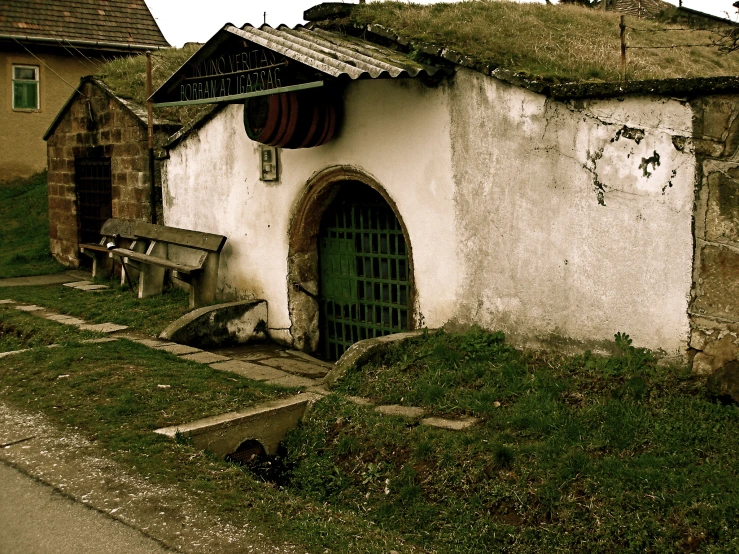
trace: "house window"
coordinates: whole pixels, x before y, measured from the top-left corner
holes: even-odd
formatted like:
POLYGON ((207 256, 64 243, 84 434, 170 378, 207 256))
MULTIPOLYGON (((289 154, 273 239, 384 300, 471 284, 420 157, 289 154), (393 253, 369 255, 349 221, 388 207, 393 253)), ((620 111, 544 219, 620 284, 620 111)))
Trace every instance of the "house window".
POLYGON ((39 110, 39 66, 29 66, 15 65, 12 67, 13 73, 13 109, 20 110, 39 110))

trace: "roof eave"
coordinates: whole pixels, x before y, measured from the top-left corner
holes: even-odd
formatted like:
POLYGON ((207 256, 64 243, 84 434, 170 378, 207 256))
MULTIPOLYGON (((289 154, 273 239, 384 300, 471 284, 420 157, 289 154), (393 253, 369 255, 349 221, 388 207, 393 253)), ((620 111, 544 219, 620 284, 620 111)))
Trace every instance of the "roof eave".
POLYGON ((164 45, 124 43, 117 42, 97 41, 78 39, 54 38, 50 37, 24 35, 4 34, 0 34, 0 40, 8 40, 18 42, 57 45, 61 46, 65 44, 78 47, 106 50, 127 51, 134 51, 139 52, 171 48, 168 44, 164 45))

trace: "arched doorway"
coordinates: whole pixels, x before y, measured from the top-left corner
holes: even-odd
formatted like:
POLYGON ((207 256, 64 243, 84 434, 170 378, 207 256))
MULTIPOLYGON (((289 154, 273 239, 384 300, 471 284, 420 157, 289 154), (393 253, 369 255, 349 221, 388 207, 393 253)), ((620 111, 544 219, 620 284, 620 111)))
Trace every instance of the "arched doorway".
POLYGON ((400 223, 390 207, 381 195, 370 187, 358 182, 348 182, 343 184, 323 215, 318 242, 319 272, 319 326, 321 355, 327 359, 336 360, 354 343, 361 340, 409 330, 410 313, 410 284, 407 246, 400 223))
POLYGON ((409 330, 415 327, 412 250, 404 223, 392 199, 376 181, 355 167, 340 166, 324 170, 312 178, 296 208, 290 225, 290 251, 288 261, 288 300, 293 346, 307 352, 317 352, 327 359, 336 360, 352 344, 359 340, 409 330))

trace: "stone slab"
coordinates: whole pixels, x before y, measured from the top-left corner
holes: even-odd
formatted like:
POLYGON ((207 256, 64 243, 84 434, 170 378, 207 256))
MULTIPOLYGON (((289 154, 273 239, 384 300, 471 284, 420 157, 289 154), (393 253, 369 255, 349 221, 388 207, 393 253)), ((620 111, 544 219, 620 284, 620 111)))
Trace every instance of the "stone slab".
POLYGON ((118 339, 110 337, 107 337, 103 338, 91 339, 83 340, 82 343, 87 344, 99 344, 112 342, 116 342, 118 339))
POLYGON ((287 375, 286 377, 282 377, 277 379, 272 379, 265 381, 268 384, 281 386, 286 387, 310 387, 316 384, 315 380, 300 376, 296 375, 287 375))
POLYGON ((62 316, 61 318, 54 320, 62 324, 69 325, 78 326, 86 324, 84 320, 77 318, 69 316, 62 316))
POLYGON ((230 360, 230 358, 209 352, 204 351, 191 354, 187 354, 180 357, 184 359, 191 361, 206 364, 230 360))
POLYGON ((382 405, 376 407, 374 410, 384 415, 388 415, 404 417, 412 419, 416 419, 421 417, 425 414, 425 410, 423 408, 397 405, 382 405))
POLYGON ((297 350, 289 350, 285 352, 288 356, 300 358, 312 364, 321 366, 329 370, 334 369, 334 363, 326 362, 308 354, 297 350))
POLYGON ((4 299, 0 300, 0 305, 3 304, 13 304, 16 302, 13 300, 7 299, 4 299))
POLYGON ((18 354, 29 351, 31 349, 21 349, 23 350, 4 352, 0 353, 0 358, 2 358, 18 354))
POLYGON ((480 422, 479 418, 467 417, 452 419, 433 417, 420 419, 420 424, 450 430, 462 431, 480 422))
POLYGON ((159 350, 165 351, 177 355, 181 355, 190 354, 203 351, 199 349, 194 347, 178 344, 172 344, 159 347, 155 347, 159 350))
POLYGON ((115 324, 111 323, 103 323, 99 324, 85 324, 77 326, 82 330, 86 330, 103 333, 110 333, 118 331, 127 329, 129 326, 115 324))
POLYGON ((330 368, 311 362, 305 360, 288 357, 272 357, 264 359, 260 363, 286 371, 308 377, 315 377, 322 378, 327 374, 330 368))
POLYGON ((259 381, 272 380, 283 378, 289 376, 289 374, 279 370, 270 367, 237 360, 228 361, 215 363, 210 365, 211 368, 221 371, 226 371, 234 373, 250 379, 259 381))
POLYGON ((739 273, 739 253, 730 249, 712 245, 708 245, 701 248, 700 267, 700 278, 697 290, 697 297, 693 305, 693 311, 695 315, 714 316, 732 320, 739 319, 739 281, 737 277, 739 273))
POLYGON ((89 284, 91 285, 87 285, 76 287, 78 290, 89 291, 98 291, 105 290, 109 289, 109 287, 105 285, 97 284, 89 284))
POLYGON ((36 286, 57 285, 79 280, 65 274, 55 274, 51 275, 48 275, 0 279, 0 287, 36 286))
POLYGON ((346 399, 353 403, 357 405, 364 406, 370 406, 374 405, 369 399, 361 397, 353 396, 347 396, 346 399))
POLYGON ((83 286, 95 284, 91 281, 75 281, 73 282, 64 283, 63 286, 69 287, 72 288, 78 288, 83 286))
POLYGON ((172 346, 176 344, 172 342, 155 339, 147 339, 133 338, 132 341, 143 345, 152 348, 158 348, 166 346, 172 346))
POLYGON ((17 309, 21 311, 28 312, 40 311, 44 309, 45 308, 34 305, 22 305, 20 306, 16 306, 16 310, 17 309))

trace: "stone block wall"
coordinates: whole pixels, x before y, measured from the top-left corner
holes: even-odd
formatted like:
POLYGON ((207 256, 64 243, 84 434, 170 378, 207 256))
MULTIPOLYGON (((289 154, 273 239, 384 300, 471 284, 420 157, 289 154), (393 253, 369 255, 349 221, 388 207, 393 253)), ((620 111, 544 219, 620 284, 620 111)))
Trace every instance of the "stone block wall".
POLYGON ((92 81, 81 84, 80 91, 47 141, 48 163, 50 239, 51 253, 63 264, 78 267, 79 263, 77 201, 75 182, 75 158, 110 158, 112 175, 112 217, 150 221, 151 215, 149 168, 146 123, 136 116, 118 100, 92 81))
POLYGON ((711 374, 730 361, 739 359, 739 97, 716 95, 695 100, 692 104, 695 112, 694 129, 694 141, 699 170, 697 177, 695 213, 695 250, 693 280, 690 309, 691 315, 691 335, 689 354, 692 359, 694 373, 711 374))

